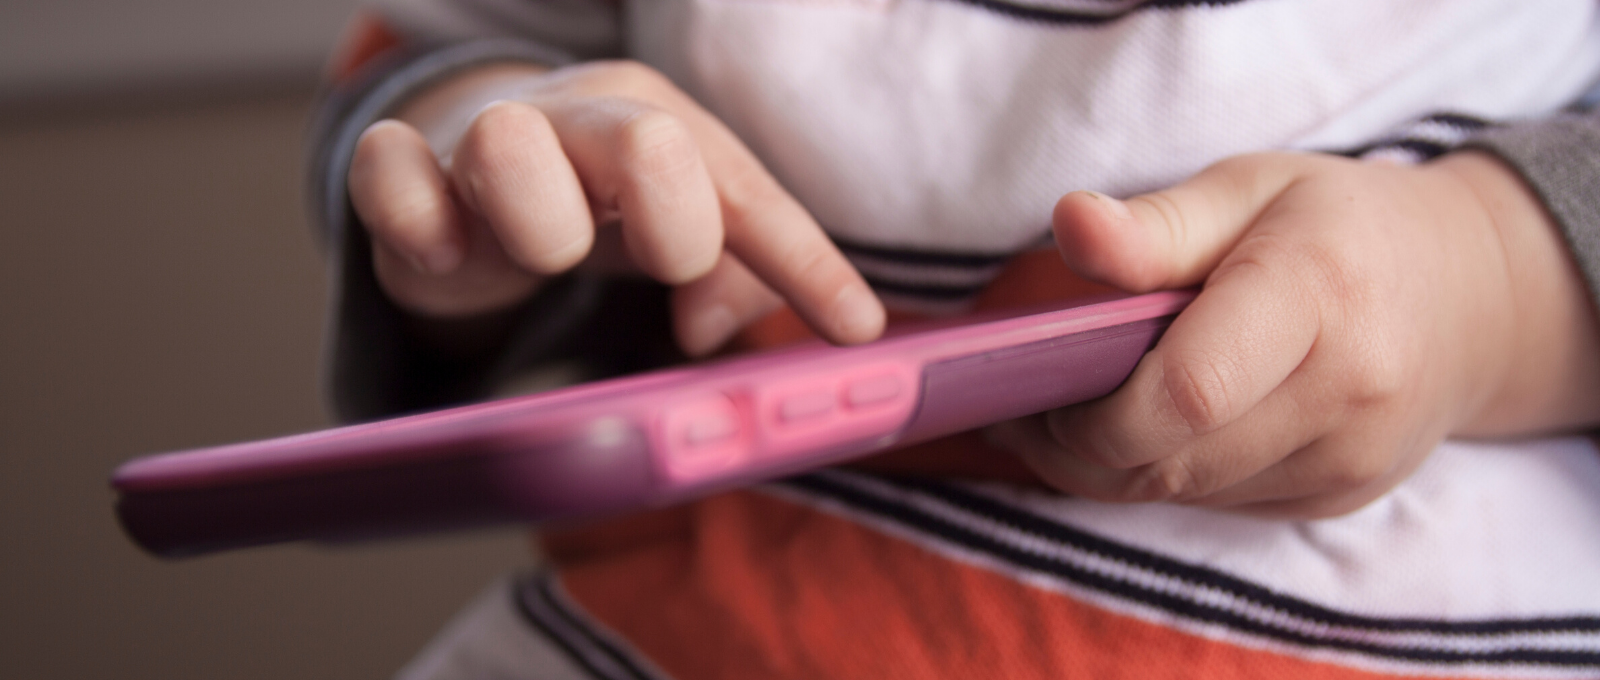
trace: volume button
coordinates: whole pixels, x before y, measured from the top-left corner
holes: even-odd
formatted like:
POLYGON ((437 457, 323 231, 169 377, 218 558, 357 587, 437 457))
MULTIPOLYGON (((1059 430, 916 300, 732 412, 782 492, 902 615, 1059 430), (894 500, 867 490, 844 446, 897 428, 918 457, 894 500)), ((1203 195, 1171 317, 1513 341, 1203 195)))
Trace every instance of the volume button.
POLYGON ((784 373, 753 378, 750 386, 751 446, 749 456, 762 459, 831 455, 850 450, 864 451, 877 446, 907 423, 917 403, 919 365, 884 361, 830 366, 802 373, 784 373))
POLYGON ((852 409, 866 408, 885 403, 899 397, 904 389, 901 378, 892 373, 851 381, 844 389, 844 401, 852 409))
POLYGON ((818 389, 785 397, 778 405, 778 419, 785 424, 792 424, 817 419, 831 414, 835 408, 836 398, 831 389, 818 389))

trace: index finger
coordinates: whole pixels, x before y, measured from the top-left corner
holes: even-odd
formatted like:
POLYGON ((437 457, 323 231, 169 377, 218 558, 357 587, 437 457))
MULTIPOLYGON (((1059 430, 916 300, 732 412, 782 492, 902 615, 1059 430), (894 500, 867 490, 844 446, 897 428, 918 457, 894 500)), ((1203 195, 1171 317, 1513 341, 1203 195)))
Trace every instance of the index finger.
POLYGON ((725 232, 724 245, 766 284, 784 298, 813 330, 834 343, 853 344, 874 340, 883 332, 886 316, 883 306, 866 282, 827 236, 810 214, 771 176, 756 157, 726 128, 708 113, 686 99, 676 103, 685 110, 683 118, 702 142, 702 153, 719 198, 725 232))
POLYGON ((807 212, 759 167, 713 173, 724 213, 726 247, 793 306, 796 312, 814 329, 834 343, 853 344, 874 340, 883 332, 886 316, 883 306, 868 285, 807 212), (728 178, 732 173, 757 174, 761 177, 728 178))

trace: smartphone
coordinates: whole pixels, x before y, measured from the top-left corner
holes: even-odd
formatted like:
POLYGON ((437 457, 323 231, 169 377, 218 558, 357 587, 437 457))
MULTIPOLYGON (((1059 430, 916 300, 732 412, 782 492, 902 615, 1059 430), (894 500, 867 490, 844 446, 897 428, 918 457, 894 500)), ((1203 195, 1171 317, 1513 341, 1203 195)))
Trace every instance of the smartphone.
POLYGON ((1119 386, 1196 292, 1186 290, 1099 299, 1070 306, 898 333, 872 343, 844 348, 819 343, 558 389, 548 392, 287 437, 138 458, 119 467, 112 478, 121 525, 137 543, 154 554, 171 557, 297 540, 345 541, 511 522, 546 522, 575 519, 676 502, 1102 396, 1119 386))

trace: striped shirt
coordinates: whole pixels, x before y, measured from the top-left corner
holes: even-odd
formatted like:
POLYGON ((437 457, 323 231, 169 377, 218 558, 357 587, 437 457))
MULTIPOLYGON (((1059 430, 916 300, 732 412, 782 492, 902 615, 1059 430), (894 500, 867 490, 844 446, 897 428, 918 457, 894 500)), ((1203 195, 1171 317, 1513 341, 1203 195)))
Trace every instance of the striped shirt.
MULTIPOLYGON (((1600 677, 1600 460, 1589 440, 1569 439, 1510 445, 1446 444, 1396 490, 1350 516, 1280 523, 1179 506, 1110 506, 1062 496, 1029 483, 1004 456, 970 435, 928 444, 914 454, 969 475, 912 477, 857 469, 824 471, 672 508, 545 535, 550 570, 509 587, 502 604, 581 675, 605 678, 1146 677, 1600 677)), ((1590 0, 786 0, 397 0, 376 6, 353 36, 342 66, 351 71, 387 47, 512 38, 558 59, 633 57, 660 69, 730 126, 819 221, 889 304, 934 313, 1049 294, 1036 271, 1008 293, 1023 252, 1046 244, 1051 205, 1066 191, 1087 187, 1122 196, 1168 185, 1227 155, 1267 149, 1325 150, 1410 163, 1442 154, 1487 125, 1547 115, 1580 97, 1600 72, 1600 34, 1590 0)), ((390 99, 343 108, 333 127, 359 131, 406 89, 396 84, 390 99)), ((328 182, 324 222, 348 219, 337 180, 328 182)), ((390 74, 390 83, 471 62, 470 57, 390 74)), ((329 136, 334 178, 344 133, 329 136)))

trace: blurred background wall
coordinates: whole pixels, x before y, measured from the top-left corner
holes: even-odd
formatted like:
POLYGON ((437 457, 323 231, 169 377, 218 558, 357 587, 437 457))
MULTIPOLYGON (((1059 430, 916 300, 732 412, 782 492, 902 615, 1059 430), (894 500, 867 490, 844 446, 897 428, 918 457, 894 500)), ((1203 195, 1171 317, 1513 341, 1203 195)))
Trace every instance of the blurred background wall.
POLYGON ((516 531, 343 548, 283 547, 177 562, 148 558, 120 536, 106 477, 116 464, 138 454, 301 431, 325 425, 316 376, 324 303, 323 264, 304 217, 301 195, 302 136, 322 61, 354 3, 349 0, 11 0, 0 4, 0 676, 11 678, 379 678, 389 676, 467 598, 496 575, 527 560, 516 531))

